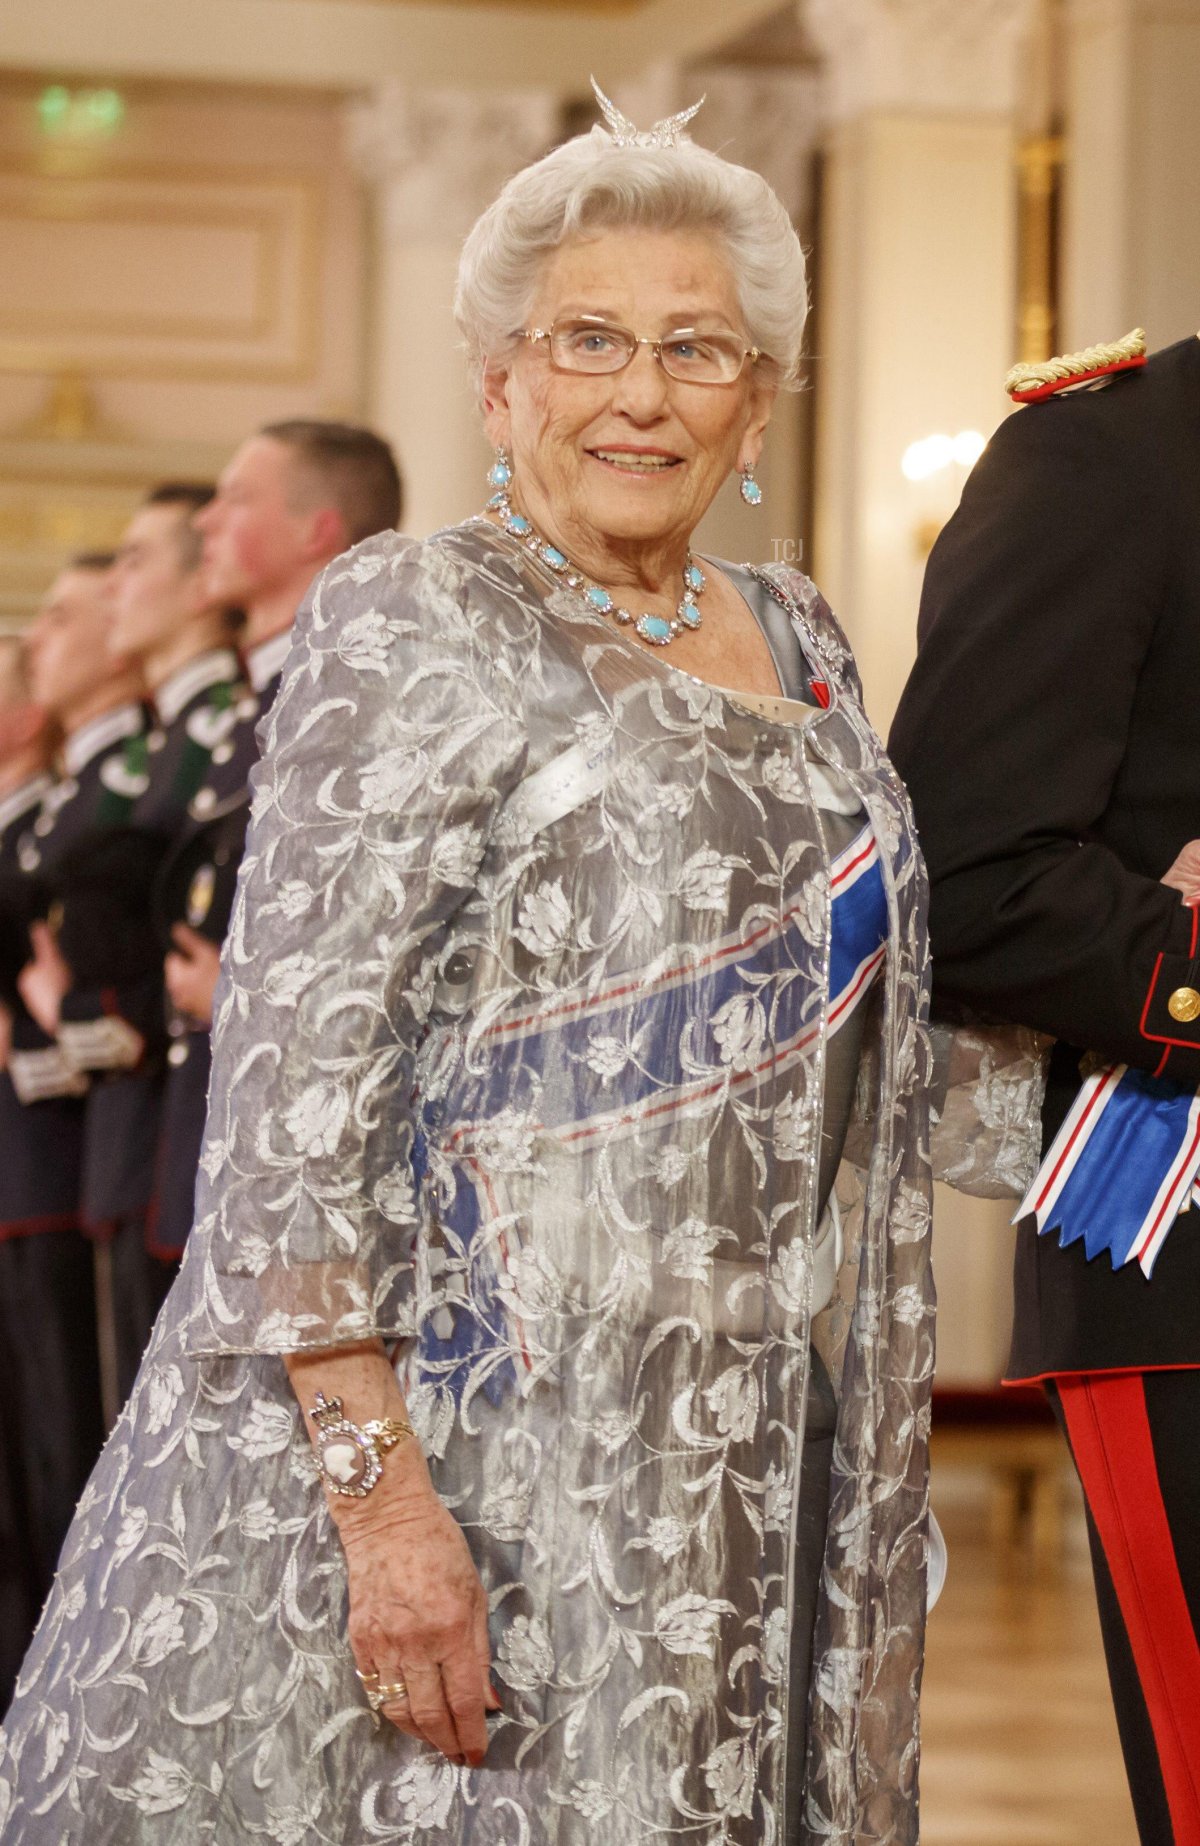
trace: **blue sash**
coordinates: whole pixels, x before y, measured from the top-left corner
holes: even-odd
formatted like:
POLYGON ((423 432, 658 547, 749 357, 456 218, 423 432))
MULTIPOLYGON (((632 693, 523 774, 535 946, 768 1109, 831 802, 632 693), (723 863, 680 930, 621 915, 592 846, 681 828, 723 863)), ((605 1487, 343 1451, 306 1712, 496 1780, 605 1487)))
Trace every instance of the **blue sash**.
MULTIPOLYGON (((834 1035, 864 1001, 886 960, 890 916, 878 848, 872 829, 867 824, 831 865, 830 1001, 825 1009, 807 981, 790 978, 813 954, 801 925, 809 920, 802 893, 777 913, 706 945, 685 948, 657 966, 620 975, 593 994, 563 994, 541 1007, 500 1018, 479 1036, 488 1054, 485 1084, 457 1106, 452 1096, 443 1107, 449 1131, 436 1135, 440 1161, 453 1163, 453 1195, 439 1201, 439 1218, 449 1245, 464 1253, 477 1247, 485 1216, 495 1225, 495 1252, 487 1262, 472 1261, 470 1295, 459 1285, 421 1328, 419 1371, 459 1396, 466 1378, 465 1360, 490 1349, 496 1363, 482 1387, 493 1403, 511 1386, 515 1366, 533 1367, 504 1267, 520 1244, 520 1228, 506 1207, 505 1155, 497 1140, 524 1090, 531 1098, 522 1130, 574 1148, 607 1145, 664 1118, 704 1109, 716 1097, 750 1089, 808 1054, 822 1027, 834 1035), (770 989, 769 1008, 758 996, 770 989)), ((430 1152, 422 1134, 413 1162, 423 1169, 430 1152)))
POLYGON ((1035 1215, 1039 1235, 1057 1229, 1061 1248, 1082 1239, 1088 1260, 1107 1249, 1114 1269, 1136 1259, 1147 1278, 1176 1218, 1192 1204, 1200 1171, 1200 1095, 1118 1063, 1088 1077, 1013 1220, 1035 1215))

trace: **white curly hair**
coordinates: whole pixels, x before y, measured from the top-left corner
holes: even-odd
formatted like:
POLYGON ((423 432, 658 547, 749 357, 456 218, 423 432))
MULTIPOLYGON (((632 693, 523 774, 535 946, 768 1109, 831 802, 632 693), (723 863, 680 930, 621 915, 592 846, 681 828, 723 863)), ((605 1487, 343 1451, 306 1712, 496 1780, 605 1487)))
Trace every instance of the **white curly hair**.
POLYGON ((774 382, 786 388, 797 383, 808 300, 805 258, 798 236, 781 201, 760 174, 730 162, 683 135, 674 147, 624 146, 599 127, 569 140, 513 177, 468 233, 460 259, 453 312, 468 349, 473 382, 478 389, 486 357, 502 357, 529 313, 544 258, 566 240, 618 228, 710 231, 725 248, 751 344, 761 349, 774 382))

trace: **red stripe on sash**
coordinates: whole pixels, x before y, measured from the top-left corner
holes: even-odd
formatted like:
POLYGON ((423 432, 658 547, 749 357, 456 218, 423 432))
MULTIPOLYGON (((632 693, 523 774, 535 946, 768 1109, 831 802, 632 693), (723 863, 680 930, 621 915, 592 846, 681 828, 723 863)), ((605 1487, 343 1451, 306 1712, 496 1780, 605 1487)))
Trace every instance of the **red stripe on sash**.
POLYGON ((1030 1202, 1033 1213, 1039 1213, 1089 1121, 1099 1107, 1106 1102, 1118 1083, 1124 1067, 1117 1065, 1110 1068, 1089 1099, 1056 1163, 1036 1199, 1030 1202))
POLYGON ((1141 1373, 1061 1376, 1058 1385, 1074 1456, 1113 1581, 1151 1722, 1177 1846, 1200 1846, 1200 1727, 1195 1719, 1200 1702, 1200 1651, 1182 1584, 1158 1477, 1141 1373))

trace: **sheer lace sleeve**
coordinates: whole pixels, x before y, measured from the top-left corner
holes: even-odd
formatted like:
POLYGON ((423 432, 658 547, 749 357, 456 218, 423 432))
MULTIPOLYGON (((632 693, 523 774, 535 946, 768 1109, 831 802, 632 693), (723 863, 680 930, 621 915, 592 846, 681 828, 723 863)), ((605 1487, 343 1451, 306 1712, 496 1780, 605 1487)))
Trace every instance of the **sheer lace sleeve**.
POLYGON ((1041 1156, 1041 1117, 1051 1039, 1024 1027, 977 1022, 953 1025, 936 1021, 932 1028, 933 1072, 930 1100, 932 1130, 931 1153, 935 1178, 968 1195, 989 1198, 1022 1198, 1034 1178, 1041 1156))
POLYGON ((210 1105, 188 1264, 188 1345, 192 1353, 280 1352, 404 1333, 409 1329, 414 1206, 411 1168, 414 1061, 430 1002, 436 956, 450 917, 470 897, 498 808, 519 776, 525 748, 519 693, 470 572, 439 546, 380 535, 328 567, 299 617, 283 686, 266 730, 263 761, 255 773, 253 817, 217 999, 210 1105))

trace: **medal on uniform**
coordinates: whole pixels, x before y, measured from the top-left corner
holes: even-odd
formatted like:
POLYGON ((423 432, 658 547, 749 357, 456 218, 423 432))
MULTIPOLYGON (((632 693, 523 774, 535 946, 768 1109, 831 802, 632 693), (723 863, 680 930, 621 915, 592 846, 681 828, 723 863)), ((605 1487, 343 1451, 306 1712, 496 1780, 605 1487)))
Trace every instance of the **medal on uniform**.
POLYGON ((216 872, 213 864, 204 864, 196 872, 189 887, 186 904, 185 920, 192 929, 198 930, 206 919, 211 908, 216 886, 216 872))
POLYGON ((1200 1173, 1200 1095, 1118 1063, 1095 1072, 1084 1083, 1013 1222, 1033 1214, 1040 1234, 1057 1230, 1061 1247, 1082 1240, 1088 1259, 1107 1249, 1114 1270, 1135 1259, 1148 1279, 1172 1225, 1191 1206, 1200 1173))

